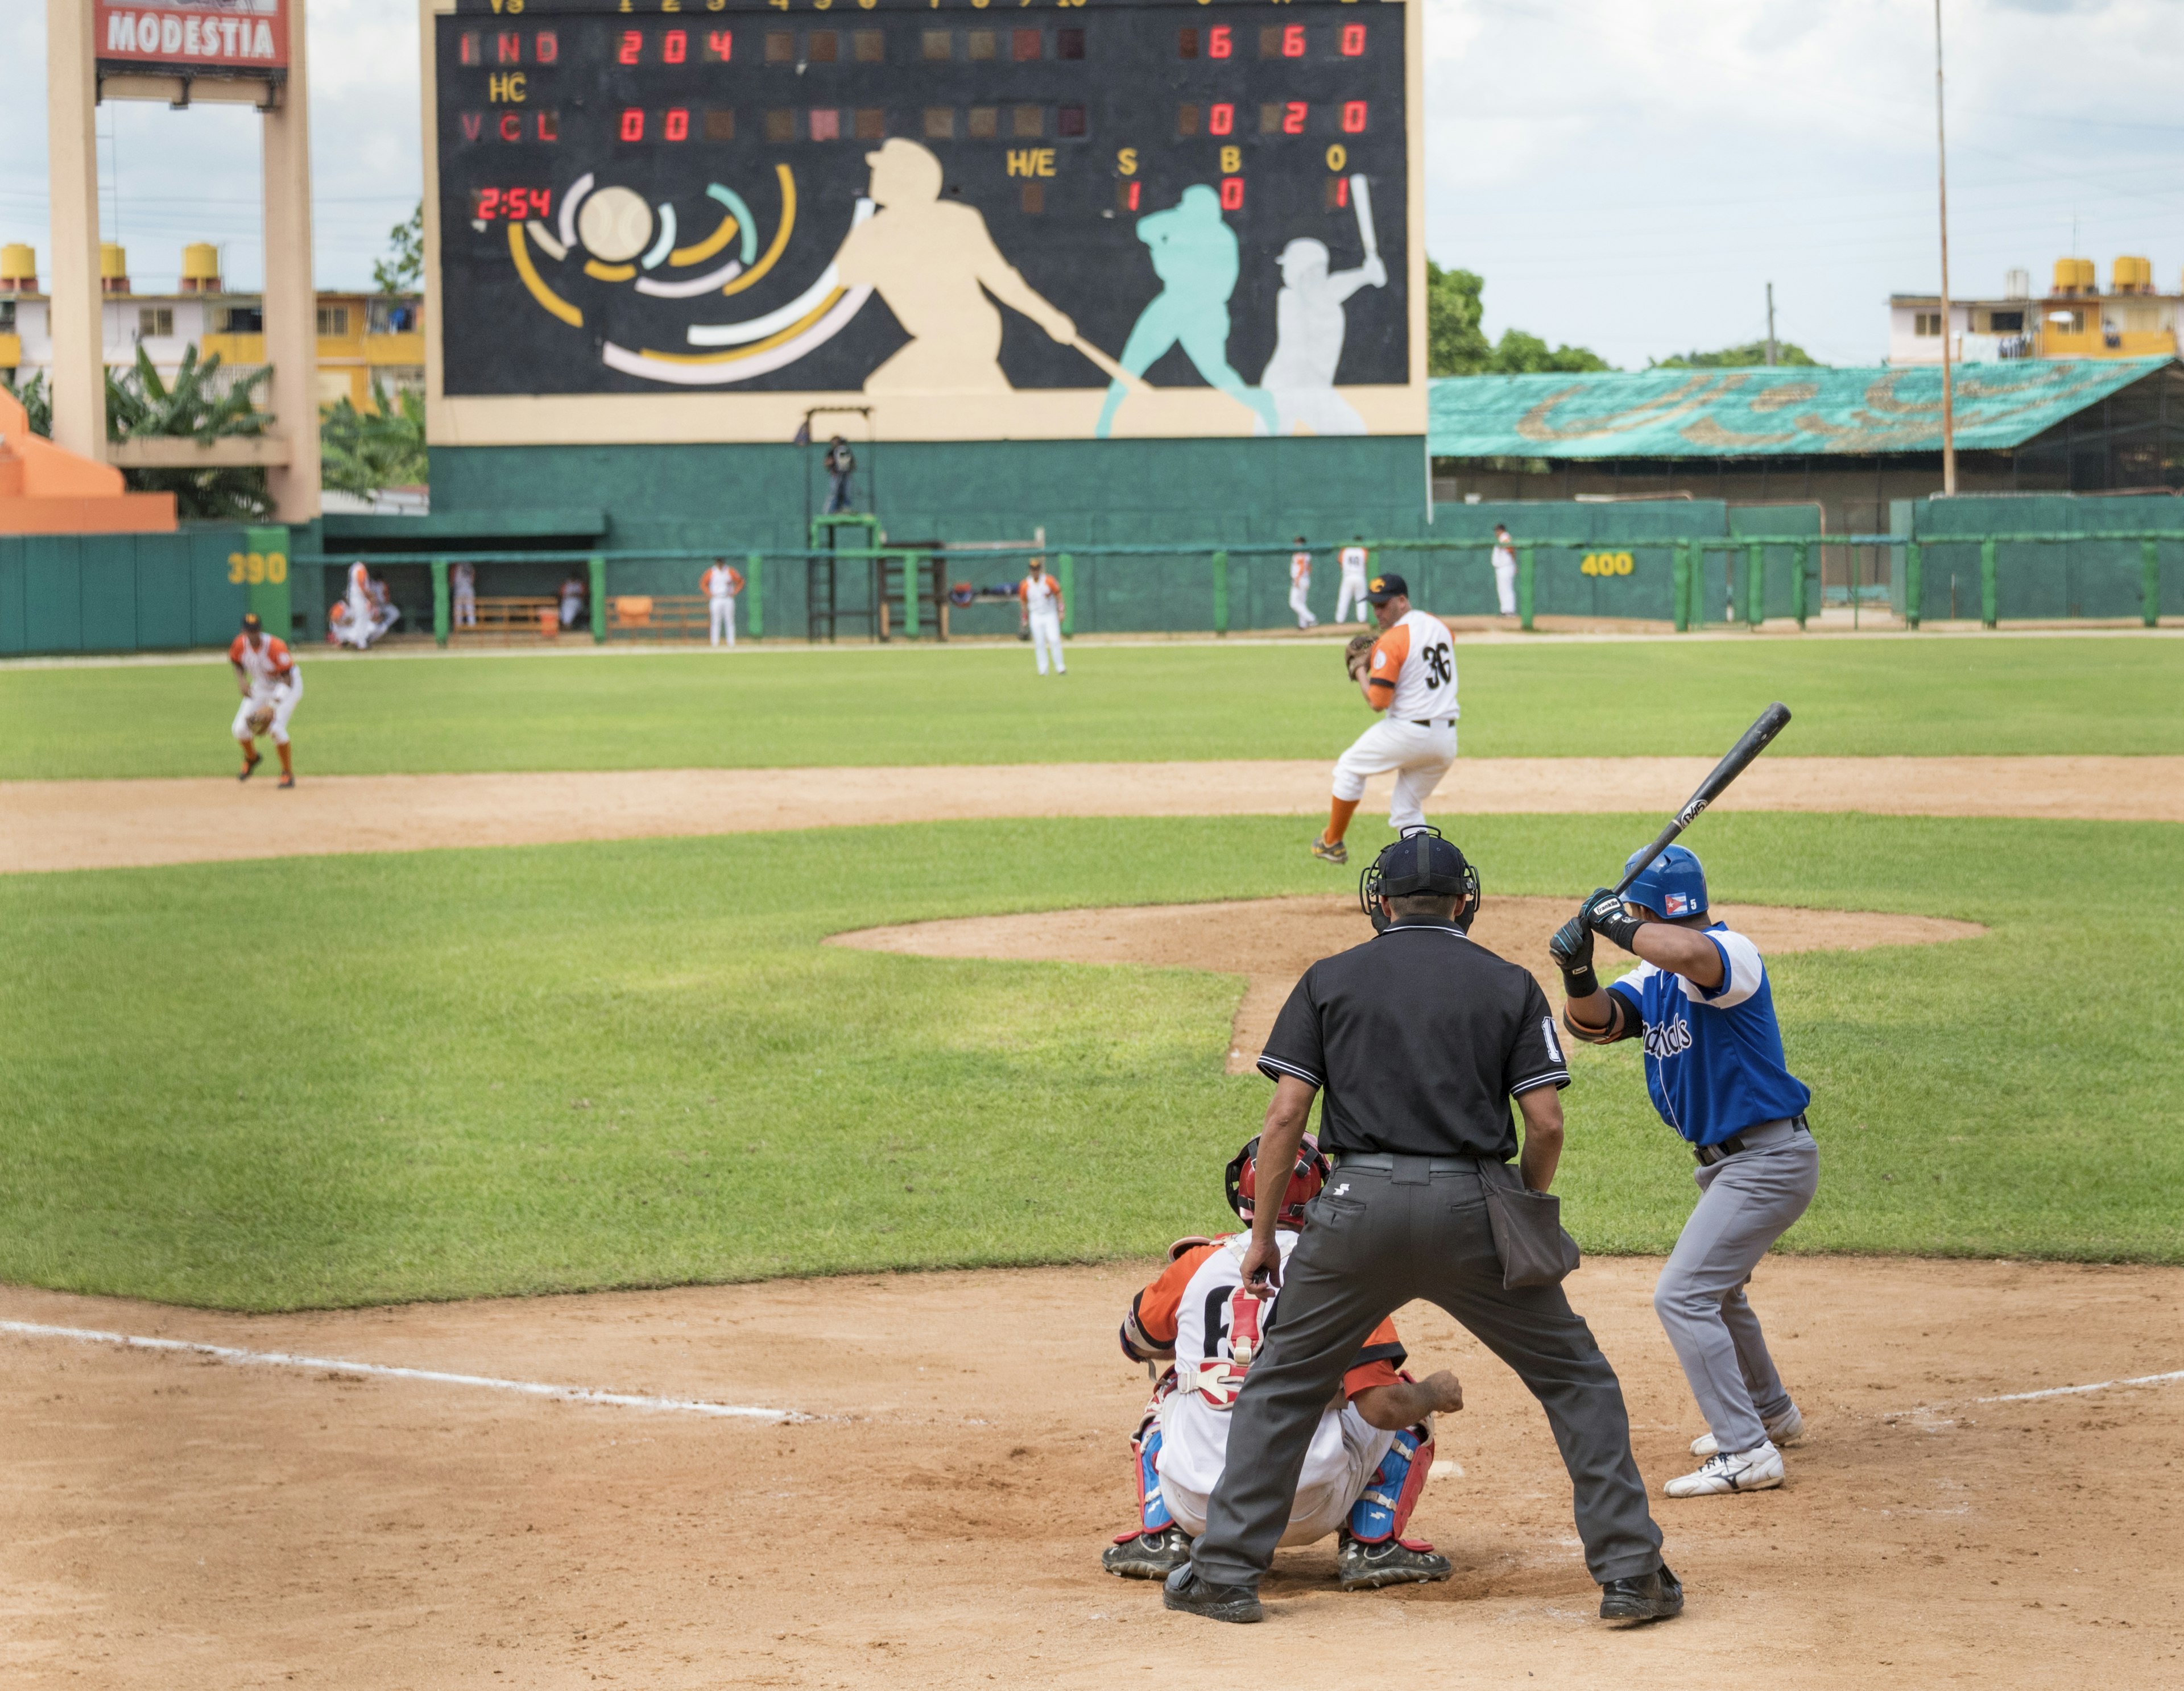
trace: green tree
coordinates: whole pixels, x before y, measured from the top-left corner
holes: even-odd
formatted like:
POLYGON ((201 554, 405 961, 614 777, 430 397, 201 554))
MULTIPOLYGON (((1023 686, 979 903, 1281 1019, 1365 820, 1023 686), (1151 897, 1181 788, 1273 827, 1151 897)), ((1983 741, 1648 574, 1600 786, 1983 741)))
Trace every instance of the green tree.
POLYGON ((1483 370, 1492 349, 1481 328, 1483 277, 1463 269, 1444 269, 1427 259, 1429 374, 1434 376, 1475 374, 1483 370))
POLYGON ((52 433, 52 397, 44 370, 35 371, 20 387, 11 380, 1 378, 9 391, 25 409, 29 429, 33 434, 49 438, 52 433))
MULTIPOLYGON (((187 346, 171 384, 164 381, 140 345, 134 368, 119 374, 107 370, 108 437, 116 441, 149 437, 185 437, 203 442, 263 436, 273 418, 255 406, 254 393, 272 377, 270 365, 238 379, 219 392, 211 381, 222 364, 217 353, 200 362, 195 343, 187 346)), ((176 496, 177 515, 185 519, 237 520, 263 517, 273 509, 264 468, 256 466, 210 466, 185 469, 128 469, 124 471, 128 485, 137 491, 172 492, 176 496)))
POLYGON ((1598 370, 1613 368, 1590 349, 1564 346, 1551 348, 1539 337, 1517 329, 1506 330, 1499 342, 1490 342, 1482 331, 1484 278, 1463 269, 1443 269, 1429 259, 1427 265, 1429 375, 1434 376, 1598 370))
MULTIPOLYGON (((1763 366, 1767 364, 1765 342, 1756 342, 1711 352, 1697 352, 1674 355, 1653 363, 1655 368, 1740 368, 1763 366)), ((1825 367, 1796 343, 1776 342, 1776 364, 1785 366, 1825 367)))
POLYGON ((425 436, 425 412, 421 395, 406 390, 391 398, 376 377, 371 387, 376 412, 360 412, 344 397, 326 412, 321 423, 322 481, 326 487, 370 498, 386 487, 419 486, 427 482, 429 471, 425 436))
POLYGON ((410 217, 389 231, 390 250, 387 259, 375 261, 372 269, 374 285, 383 294, 399 294, 418 291, 423 276, 423 210, 421 199, 410 217))

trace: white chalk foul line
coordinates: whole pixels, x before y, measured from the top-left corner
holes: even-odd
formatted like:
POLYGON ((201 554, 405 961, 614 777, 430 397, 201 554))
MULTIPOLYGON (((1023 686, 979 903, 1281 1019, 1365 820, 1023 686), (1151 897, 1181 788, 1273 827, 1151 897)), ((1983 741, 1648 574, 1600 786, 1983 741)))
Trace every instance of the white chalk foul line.
POLYGON ((2069 1395, 2084 1394, 2116 1388, 2173 1383, 2184 1381, 2184 1369, 2165 1373, 2045 1389, 1975 1399, 1977 1403, 1997 1403, 2026 1401, 2069 1395))
POLYGON ((195 1354, 231 1364, 331 1371, 503 1391, 529 1396, 609 1406, 780 1422, 810 1419, 798 1412, 763 1407, 725 1405, 702 1400, 607 1392, 588 1388, 283 1353, 259 1351, 202 1343, 12 1321, 0 1321, 0 1332, 30 1337, 58 1338, 142 1349, 195 1354))

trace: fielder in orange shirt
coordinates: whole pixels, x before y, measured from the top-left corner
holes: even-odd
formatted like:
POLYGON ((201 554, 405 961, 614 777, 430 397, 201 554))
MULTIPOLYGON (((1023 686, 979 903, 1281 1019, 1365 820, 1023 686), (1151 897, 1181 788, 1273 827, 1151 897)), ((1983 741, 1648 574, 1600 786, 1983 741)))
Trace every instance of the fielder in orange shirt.
POLYGON ((744 576, 724 559, 716 558, 700 577, 700 590, 709 599, 710 620, 710 644, 716 648, 724 644, 732 648, 736 645, 735 622, 735 600, 744 587, 744 576))
POLYGON ((1067 674, 1062 652, 1062 622, 1065 609, 1061 581, 1045 571, 1042 558, 1033 557, 1019 591, 1022 619, 1034 646, 1038 673, 1046 675, 1050 650, 1056 675, 1067 674))
POLYGON ((285 641, 266 634, 258 615, 247 613, 227 654, 236 674, 242 701, 231 726, 231 734, 242 748, 244 761, 237 780, 248 781, 261 757, 254 744, 258 735, 270 732, 283 770, 278 786, 285 790, 295 786, 288 723, 302 694, 300 672, 285 641))

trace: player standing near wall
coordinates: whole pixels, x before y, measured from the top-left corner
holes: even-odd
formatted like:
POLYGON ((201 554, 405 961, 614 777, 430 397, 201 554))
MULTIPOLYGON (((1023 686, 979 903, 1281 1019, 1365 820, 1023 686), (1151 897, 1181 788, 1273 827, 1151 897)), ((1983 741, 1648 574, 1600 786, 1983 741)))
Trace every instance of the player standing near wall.
POLYGON ((248 781, 261 757, 254 745, 256 736, 270 731, 283 771, 278 787, 291 789, 295 784, 287 725, 302 693, 300 672, 285 642, 265 633, 261 620, 255 614, 246 614, 228 654, 242 698, 231 726, 231 734, 242 748, 244 761, 237 780, 248 781))
POLYGON ((1369 555, 1360 535, 1340 552, 1340 580, 1334 620, 1339 624, 1349 620, 1349 611, 1354 604, 1357 621, 1362 624, 1368 619, 1367 596, 1367 576, 1369 555))
POLYGON ((1309 608, 1308 598, 1312 576, 1312 556, 1303 535, 1295 537, 1296 550, 1293 553, 1290 565, 1291 585, 1288 604, 1296 617, 1299 629, 1303 630, 1316 626, 1318 620, 1309 608))
POLYGON ((1518 615, 1516 589, 1517 563, 1511 536, 1506 526, 1497 523, 1495 531, 1496 542, 1491 558, 1500 615, 1506 618, 1518 615))
POLYGON ((700 589, 709 598, 710 621, 710 644, 716 648, 724 643, 732 649, 735 645, 735 600, 744 585, 743 575, 723 559, 716 558, 701 576, 700 589))
POLYGON ((1669 1496, 1690 1497, 1780 1487, 1785 1472, 1778 1446, 1802 1434, 1802 1414, 1780 1380, 1744 1290, 1758 1260, 1808 1207, 1817 1188, 1818 1153, 1803 1114, 1812 1093, 1788 1071, 1764 964, 1753 942, 1710 917, 1702 865, 1688 848, 1673 844, 1640 872, 1621 898, 1599 888, 1550 943, 1566 983, 1565 1025, 1575 1037, 1598 1044, 1642 1035, 1648 1092, 1662 1118, 1691 1145, 1701 1197, 1662 1271, 1653 1302, 1711 1431, 1691 1445, 1702 1466, 1666 1484, 1669 1496), (1642 959, 1640 967, 1602 991, 1591 961, 1595 932, 1642 959))
POLYGON ((449 571, 452 592, 453 623, 455 627, 475 628, 476 618, 476 565, 466 561, 458 561, 451 565, 449 571))
POLYGON ((1061 645, 1061 624, 1065 609, 1061 583, 1045 571, 1042 558, 1033 557, 1019 591, 1021 616, 1034 646, 1038 673, 1044 676, 1048 671, 1048 658, 1050 650, 1056 674, 1067 674, 1061 645))
POLYGON ((1425 826, 1424 805, 1457 756, 1457 681, 1450 631, 1441 621, 1412 608, 1404 577, 1390 573, 1371 579, 1366 596, 1383 633, 1368 646, 1362 635, 1351 639, 1346 660, 1367 704, 1383 718, 1368 727, 1339 759, 1334 769, 1329 824, 1311 847, 1313 855, 1333 864, 1348 862, 1344 836, 1372 774, 1396 773, 1389 821, 1399 834, 1425 826))

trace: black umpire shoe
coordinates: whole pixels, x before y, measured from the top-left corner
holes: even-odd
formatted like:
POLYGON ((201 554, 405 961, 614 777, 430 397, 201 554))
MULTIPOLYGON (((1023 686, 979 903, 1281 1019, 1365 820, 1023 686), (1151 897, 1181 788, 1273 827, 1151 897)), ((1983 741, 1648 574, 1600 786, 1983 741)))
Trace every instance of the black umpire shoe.
POLYGON ((1256 1591, 1249 1587, 1211 1584, 1198 1578, 1188 1563, 1170 1574, 1164 1584, 1164 1607, 1172 1610, 1195 1614, 1210 1619, 1238 1623, 1254 1623, 1264 1618, 1256 1591))
POLYGON ((1102 1555, 1102 1567, 1110 1573, 1129 1578, 1165 1580, 1169 1574, 1190 1561, 1191 1538, 1178 1527, 1172 1525, 1158 1532, 1141 1532, 1111 1544, 1102 1555))
POLYGON ((1683 1611, 1684 1601, 1681 1584, 1664 1562, 1657 1571, 1635 1578, 1618 1579, 1604 1583, 1599 1615, 1603 1620, 1643 1622, 1673 1617, 1683 1611))

